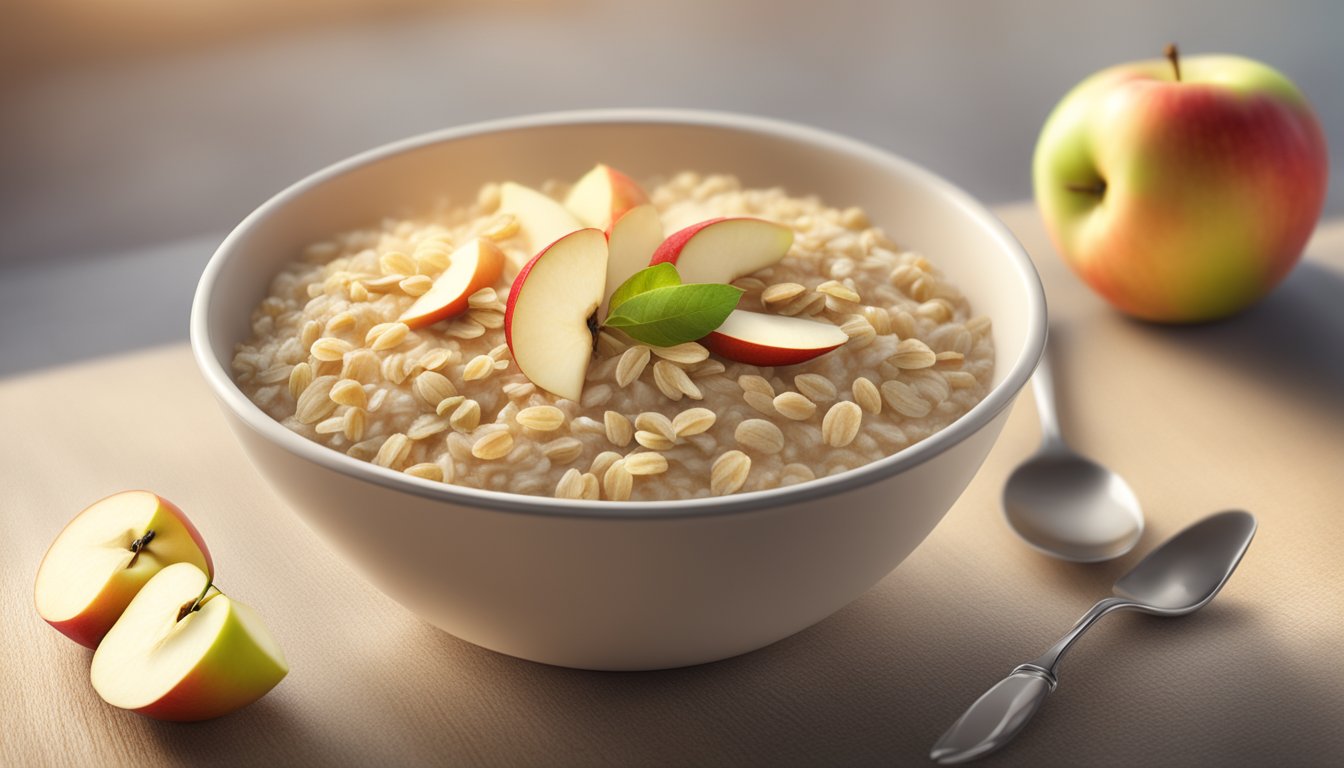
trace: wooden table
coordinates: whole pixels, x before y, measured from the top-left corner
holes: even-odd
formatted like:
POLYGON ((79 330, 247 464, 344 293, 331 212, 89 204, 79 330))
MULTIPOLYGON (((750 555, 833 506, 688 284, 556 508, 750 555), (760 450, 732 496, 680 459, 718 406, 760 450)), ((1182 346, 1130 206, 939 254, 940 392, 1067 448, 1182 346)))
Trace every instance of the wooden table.
POLYGON ((1038 259, 1051 303, 1062 415, 1070 441, 1126 476, 1145 505, 1149 529, 1136 552, 1114 563, 1082 567, 1046 559, 1017 542, 1002 520, 997 496, 1010 469, 1033 450, 1037 438, 1034 407, 1024 396, 981 473, 931 537, 898 569, 857 601, 811 629, 753 654, 701 667, 652 673, 592 673, 548 667, 493 654, 441 633, 372 589, 318 542, 257 477, 226 428, 183 343, 0 382, 5 431, 0 443, 0 535, 0 766, 209 764, 768 765, 925 764, 930 744, 970 701, 1017 663, 1036 656, 1151 546, 1206 513, 1234 506, 1254 511, 1262 526, 1241 568, 1211 607, 1180 621, 1118 614, 1099 625, 1064 663, 1061 686, 1022 738, 984 765, 1325 765, 1344 759, 1344 221, 1323 225, 1293 277, 1260 306, 1228 323, 1168 329, 1131 322, 1113 313, 1069 275, 1049 247, 1033 209, 1018 205, 999 212, 1038 259), (30 599, 33 577, 45 547, 72 514, 109 491, 151 487, 186 508, 210 542, 224 590, 261 611, 287 652, 293 671, 271 695, 234 716, 189 726, 147 720, 102 704, 88 683, 89 652, 68 642, 38 619, 30 599))

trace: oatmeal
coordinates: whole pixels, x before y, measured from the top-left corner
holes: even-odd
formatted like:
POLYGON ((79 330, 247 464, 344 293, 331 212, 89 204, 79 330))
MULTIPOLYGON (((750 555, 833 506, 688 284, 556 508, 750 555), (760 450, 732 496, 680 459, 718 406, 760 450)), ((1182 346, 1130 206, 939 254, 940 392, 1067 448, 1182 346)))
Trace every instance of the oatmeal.
MULTIPOLYGON (((600 330, 578 400, 559 398, 530 381, 513 359, 504 334, 506 304, 514 276, 533 253, 524 226, 499 210, 499 186, 487 184, 475 202, 344 234, 310 246, 278 275, 252 318, 253 338, 237 347, 232 369, 244 394, 286 428, 334 450, 418 477, 476 488, 577 499, 646 500, 689 498, 768 489, 844 472, 894 453, 942 429, 974 406, 989 390, 994 360, 988 318, 976 316, 961 293, 922 255, 900 249, 858 209, 831 209, 814 197, 792 197, 779 189, 744 189, 730 176, 683 173, 647 188, 667 234, 713 217, 755 216, 791 228, 794 241, 781 261, 733 282, 743 290, 739 310, 815 320, 841 328, 847 343, 795 366, 764 367, 721 357, 695 341, 669 346, 644 345, 612 327, 600 330), (414 328, 401 320, 449 267, 455 250, 477 238, 492 244, 507 257, 496 281, 473 290, 453 316, 414 328)), ((558 199, 564 187, 550 184, 545 191, 558 199)))

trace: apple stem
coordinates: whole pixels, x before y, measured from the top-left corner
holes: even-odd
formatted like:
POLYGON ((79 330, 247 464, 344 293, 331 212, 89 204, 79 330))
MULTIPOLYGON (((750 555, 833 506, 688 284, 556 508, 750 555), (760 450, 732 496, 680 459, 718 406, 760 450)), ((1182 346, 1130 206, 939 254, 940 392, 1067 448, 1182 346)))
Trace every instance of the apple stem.
POLYGON ((213 586, 212 582, 208 582, 198 597, 188 606, 184 606, 181 610, 177 619, 179 621, 186 617, 189 613, 198 611, 206 595, 213 586))
POLYGON ((1164 53, 1165 57, 1169 60, 1173 69, 1176 82, 1181 82, 1181 77, 1179 61, 1179 53, 1175 43, 1170 43, 1165 46, 1164 53))
POLYGON ((1105 180, 1100 180, 1090 184, 1069 183, 1065 185, 1065 189, 1072 192, 1100 196, 1105 194, 1107 187, 1105 180))
POLYGON ((137 554, 146 546, 150 543, 155 536, 155 531, 152 529, 148 529, 145 534, 131 543, 130 547, 130 551, 137 554))

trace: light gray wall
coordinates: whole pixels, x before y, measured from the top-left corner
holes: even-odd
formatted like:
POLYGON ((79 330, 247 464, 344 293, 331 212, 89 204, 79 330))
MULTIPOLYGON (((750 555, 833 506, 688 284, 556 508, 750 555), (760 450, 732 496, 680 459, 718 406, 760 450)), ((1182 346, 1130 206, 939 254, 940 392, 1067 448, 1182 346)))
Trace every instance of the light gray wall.
MULTIPOLYGON (((788 118, 851 134, 919 161, 992 203, 1030 196, 1028 161, 1037 131, 1052 104, 1078 79, 1108 64, 1159 55, 1163 43, 1176 39, 1187 53, 1228 50, 1266 61, 1288 73, 1314 101, 1334 147, 1344 147, 1344 100, 1339 79, 1344 70, 1344 2, 886 2, 596 2, 467 4, 355 26, 296 32, 23 79, 4 95, 0 142, 0 264, 118 251, 228 228, 271 192, 333 160, 388 140, 448 125, 528 112, 599 106, 683 106, 733 110, 788 118)), ((1341 212, 1338 162, 1330 211, 1341 212)))

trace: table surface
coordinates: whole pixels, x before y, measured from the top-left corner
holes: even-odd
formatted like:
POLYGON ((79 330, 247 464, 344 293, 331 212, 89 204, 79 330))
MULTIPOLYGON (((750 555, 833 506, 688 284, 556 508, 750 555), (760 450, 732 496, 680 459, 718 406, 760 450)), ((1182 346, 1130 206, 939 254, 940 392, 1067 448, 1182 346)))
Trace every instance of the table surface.
POLYGON ((1061 685, 1023 736, 984 765, 1336 765, 1344 756, 1344 557, 1344 360, 1344 220, 1323 224, 1294 275, 1260 306, 1226 323, 1168 329, 1128 321, 1109 310, 1070 275, 1052 251, 1033 209, 1019 205, 998 210, 1040 265, 1051 307, 1060 409, 1069 441, 1126 476, 1145 506, 1149 528, 1135 552, 1110 564, 1083 566, 1053 561, 1020 545, 1003 522, 997 496, 1010 469, 1032 451, 1038 438, 1031 397, 1022 397, 982 471, 930 537, 902 566, 849 606, 814 627, 753 654, 700 667, 649 673, 596 673, 548 667, 487 652, 434 629, 373 589, 321 545, 259 479, 235 443, 182 343, 0 381, 7 437, 0 443, 0 531, 6 544, 0 564, 0 765, 345 764, 629 765, 634 764, 925 764, 930 745, 966 705, 1016 664, 1038 655, 1150 547, 1210 511, 1239 506, 1257 514, 1261 528, 1240 569, 1212 605, 1177 621, 1121 614, 1100 623, 1063 663, 1061 685), (134 486, 154 489, 185 508, 210 542, 224 590, 260 611, 284 647, 293 671, 269 696, 235 715, 195 725, 160 723, 106 706, 88 685, 89 653, 44 625, 31 606, 31 582, 44 549, 70 516, 104 494, 134 486))

